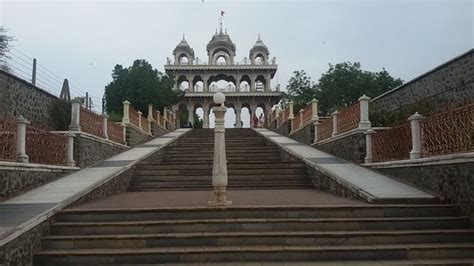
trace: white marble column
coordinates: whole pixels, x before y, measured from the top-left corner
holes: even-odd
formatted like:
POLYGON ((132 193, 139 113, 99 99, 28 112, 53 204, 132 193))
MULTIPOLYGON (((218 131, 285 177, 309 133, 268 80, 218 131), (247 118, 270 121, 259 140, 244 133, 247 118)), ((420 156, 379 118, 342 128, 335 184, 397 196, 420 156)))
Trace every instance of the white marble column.
POLYGON ((367 163, 372 163, 373 159, 372 146, 373 148, 372 140, 372 136, 375 132, 374 130, 370 129, 365 132, 366 138, 366 157, 364 158, 364 162, 367 163))
POLYGON ((209 107, 207 106, 203 106, 203 128, 209 128, 209 107))
POLYGON ((236 125, 235 126, 236 128, 240 128, 242 127, 241 118, 241 109, 243 108, 239 107, 235 107, 235 116, 236 114, 235 123, 236 125))
MULTIPOLYGON (((66 135, 68 137, 67 154, 67 166, 72 167, 74 167, 76 163, 75 162, 73 158, 74 156, 74 138, 75 134, 69 131, 66 135)), ((105 115, 104 117, 106 117, 105 115)))
POLYGON ((360 108, 360 121, 358 127, 361 129, 368 129, 371 127, 371 123, 369 119, 369 105, 370 99, 368 96, 364 95, 359 98, 360 108))
POLYGON ((420 122, 424 117, 417 112, 416 113, 409 117, 409 119, 411 126, 412 149, 410 153, 410 159, 416 159, 421 157, 422 152, 421 133, 421 129, 420 122))
POLYGON ((27 154, 26 153, 26 128, 28 124, 30 124, 31 123, 27 120, 21 115, 16 119, 17 128, 16 147, 16 161, 19 162, 23 163, 27 163, 29 162, 29 158, 27 154))
POLYGON ((217 106, 212 108, 215 115, 214 144, 213 170, 212 173, 212 183, 214 190, 214 199, 207 204, 211 207, 220 207, 232 205, 232 202, 227 200, 226 195, 226 189, 228 182, 227 165, 225 145, 225 114, 228 108, 224 106, 225 98, 225 94, 219 92, 214 95, 213 99, 217 106))
POLYGON ((69 126, 69 130, 72 131, 81 131, 80 122, 80 111, 81 101, 77 99, 73 99, 71 102, 71 123, 69 126))

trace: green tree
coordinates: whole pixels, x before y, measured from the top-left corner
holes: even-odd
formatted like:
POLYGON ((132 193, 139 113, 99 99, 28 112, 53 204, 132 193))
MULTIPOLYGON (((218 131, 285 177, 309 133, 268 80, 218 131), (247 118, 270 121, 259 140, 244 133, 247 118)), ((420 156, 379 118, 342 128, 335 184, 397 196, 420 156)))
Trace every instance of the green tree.
POLYGON ((290 78, 287 87, 286 86, 287 91, 283 98, 282 105, 285 108, 290 100, 293 101, 294 107, 294 112, 297 113, 298 111, 315 97, 316 89, 316 85, 306 73, 303 69, 299 71, 293 71, 294 76, 290 78))
POLYGON ((2 65, 2 68, 7 68, 7 66, 2 63, 4 63, 6 58, 8 58, 7 54, 9 50, 9 46, 10 42, 14 40, 12 36, 7 35, 7 30, 2 26, 0 26, 0 62, 2 65))
POLYGON ((180 93, 172 90, 174 82, 172 77, 162 73, 152 67, 146 60, 141 59, 134 61, 132 66, 125 68, 121 65, 116 65, 112 73, 112 82, 105 86, 106 109, 108 113, 121 113, 123 106, 123 101, 126 100, 130 101, 133 107, 147 115, 148 111, 148 104, 153 104, 159 110, 163 110, 164 107, 169 107, 179 101, 180 93))
POLYGON ((359 62, 352 63, 350 62, 345 62, 334 65, 329 64, 329 70, 321 76, 315 96, 319 101, 319 106, 322 114, 328 115, 337 108, 348 106, 356 102, 360 96, 364 94, 372 98, 381 94, 402 84, 403 80, 394 78, 384 69, 379 72, 363 71, 359 62))
POLYGON ((314 98, 318 99, 319 103, 319 111, 321 115, 328 115, 336 109, 350 105, 356 102, 360 96, 364 94, 372 98, 381 94, 402 84, 402 80, 393 78, 384 68, 379 72, 362 71, 360 63, 345 62, 334 65, 330 64, 328 71, 321 76, 318 83, 314 83, 304 70, 294 72, 294 76, 290 78, 287 88, 287 92, 284 96, 281 104, 284 108, 291 99, 294 103, 294 112, 296 113, 304 106, 314 98))

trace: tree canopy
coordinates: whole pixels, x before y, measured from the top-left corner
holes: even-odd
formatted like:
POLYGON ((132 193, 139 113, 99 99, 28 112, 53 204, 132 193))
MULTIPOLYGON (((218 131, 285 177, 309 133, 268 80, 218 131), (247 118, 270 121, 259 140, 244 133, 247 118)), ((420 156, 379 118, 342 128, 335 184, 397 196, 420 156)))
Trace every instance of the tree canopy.
POLYGON ((8 31, 2 26, 0 26, 0 63, 3 63, 6 57, 7 57, 7 53, 9 50, 9 44, 12 40, 13 42, 13 37, 7 35, 6 31, 8 31))
POLYGON ((334 110, 338 108, 348 106, 356 102, 360 96, 364 94, 372 98, 381 94, 402 84, 403 82, 400 78, 395 79, 384 69, 378 72, 374 72, 362 70, 360 62, 345 62, 334 65, 330 64, 328 71, 321 76, 318 83, 312 82, 310 77, 303 70, 294 72, 294 76, 289 81, 287 88, 288 93, 286 98, 293 101, 295 106, 294 111, 297 112, 303 106, 315 97, 319 102, 319 110, 322 115, 328 115, 334 110))
POLYGON ((147 115, 148 111, 148 104, 153 104, 159 110, 163 110, 164 106, 168 107, 177 102, 180 96, 178 92, 172 90, 174 82, 172 77, 155 69, 145 60, 142 59, 134 61, 132 66, 125 68, 121 65, 116 65, 112 73, 112 82, 105 86, 106 109, 108 113, 120 113, 123 107, 123 101, 126 100, 130 101, 133 107, 147 115))

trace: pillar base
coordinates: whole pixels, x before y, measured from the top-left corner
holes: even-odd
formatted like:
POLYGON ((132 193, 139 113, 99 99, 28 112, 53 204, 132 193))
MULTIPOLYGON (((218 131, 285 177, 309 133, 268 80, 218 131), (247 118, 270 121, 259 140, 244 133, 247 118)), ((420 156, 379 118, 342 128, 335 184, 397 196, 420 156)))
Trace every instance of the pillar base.
POLYGON ((22 163, 29 163, 29 155, 28 157, 25 153, 24 155, 17 155, 16 157, 16 161, 22 163))
POLYGON ((416 159, 421 158, 421 152, 417 152, 411 151, 410 154, 410 159, 416 159))
POLYGON ((227 200, 226 197, 226 189, 222 187, 217 187, 219 188, 214 188, 214 193, 215 197, 212 201, 208 201, 208 206, 211 207, 218 207, 231 206, 232 204, 232 202, 227 200))
POLYGON ((371 128, 371 122, 369 121, 364 121, 362 122, 363 121, 359 122, 358 127, 360 129, 366 130, 370 128, 371 128))
POLYGON ((68 128, 69 131, 81 131, 81 129, 80 125, 70 125, 68 128))

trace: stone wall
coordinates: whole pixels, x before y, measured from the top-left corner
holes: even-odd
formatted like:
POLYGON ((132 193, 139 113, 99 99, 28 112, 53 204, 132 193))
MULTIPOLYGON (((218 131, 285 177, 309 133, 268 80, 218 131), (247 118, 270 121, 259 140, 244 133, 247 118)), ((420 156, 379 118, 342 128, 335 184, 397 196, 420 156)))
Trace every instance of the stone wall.
MULTIPOLYGON (((0 69, 0 118, 12 120, 21 115, 31 122, 35 126, 51 130, 55 130, 55 126, 49 114, 49 110, 55 101, 59 100, 57 97, 39 88, 34 86, 28 82, 4 71, 0 69)), ((62 88, 58 88, 59 91, 62 88)))
POLYGON ((474 219, 474 162, 469 162, 465 163, 435 164, 426 164, 407 166, 399 166, 373 167, 382 173, 408 182, 418 187, 436 194, 443 200, 452 203, 459 204, 463 213, 474 219))
POLYGON ((150 140, 153 138, 151 135, 147 134, 143 131, 140 130, 136 128, 131 124, 126 127, 126 138, 128 146, 133 147, 137 145, 141 144, 150 140))
POLYGON ((313 145, 313 147, 343 159, 359 164, 364 163, 364 159, 366 155, 366 144, 365 137, 364 133, 359 131, 351 134, 335 138, 335 139, 313 145))
POLYGON ((34 188, 72 172, 75 170, 64 167, 41 165, 29 164, 16 163, 2 162, 0 165, 0 201, 10 198, 28 190, 34 188))
POLYGON ((152 128, 152 133, 154 137, 158 137, 163 135, 167 133, 167 132, 163 127, 159 126, 156 122, 152 122, 151 124, 152 128))
POLYGON ((288 136, 290 131, 291 122, 292 121, 288 120, 281 125, 277 128, 271 130, 279 134, 284 136, 288 136))
POLYGON ((314 141, 314 127, 313 123, 308 123, 302 128, 291 134, 289 137, 300 142, 304 143, 308 145, 312 144, 314 141))
POLYGON ((94 164, 103 160, 111 157, 128 149, 128 148, 123 145, 116 144, 112 142, 108 141, 87 134, 81 133, 77 133, 74 139, 74 159, 77 167, 84 168, 94 164))
POLYGON ((474 102, 474 48, 467 52, 408 82, 396 88, 373 99, 372 101, 380 106, 387 111, 393 111, 421 100, 428 99, 437 107, 454 104, 456 105, 467 102, 474 102))

